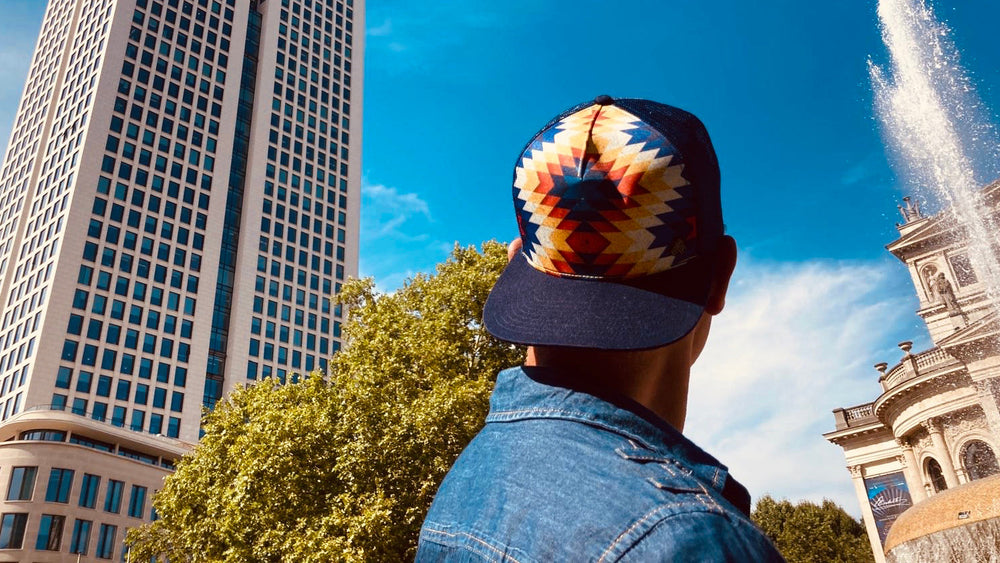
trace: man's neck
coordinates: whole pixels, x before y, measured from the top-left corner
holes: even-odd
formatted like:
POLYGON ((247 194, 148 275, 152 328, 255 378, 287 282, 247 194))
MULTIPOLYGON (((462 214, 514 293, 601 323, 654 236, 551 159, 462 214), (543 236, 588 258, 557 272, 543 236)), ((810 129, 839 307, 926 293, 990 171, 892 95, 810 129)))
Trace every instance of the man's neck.
POLYGON ((689 355, 682 341, 673 345, 653 350, 635 351, 604 351, 600 350, 539 347, 529 347, 524 365, 554 368, 572 372, 588 383, 625 395, 647 408, 679 431, 683 431, 686 413, 690 367, 689 355))

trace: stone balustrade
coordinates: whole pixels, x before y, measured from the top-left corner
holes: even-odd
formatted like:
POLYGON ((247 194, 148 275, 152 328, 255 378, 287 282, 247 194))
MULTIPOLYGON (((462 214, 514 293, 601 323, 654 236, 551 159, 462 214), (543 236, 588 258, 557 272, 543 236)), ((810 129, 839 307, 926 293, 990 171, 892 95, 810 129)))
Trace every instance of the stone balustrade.
POLYGON ((886 389, 890 389, 908 380, 949 364, 958 363, 956 359, 940 348, 934 348, 917 354, 905 356, 902 361, 886 373, 884 377, 884 385, 886 389))
POLYGON ((874 414, 873 406, 874 402, 867 403, 842 409, 836 409, 833 411, 835 416, 836 429, 838 430, 870 424, 879 421, 874 414))

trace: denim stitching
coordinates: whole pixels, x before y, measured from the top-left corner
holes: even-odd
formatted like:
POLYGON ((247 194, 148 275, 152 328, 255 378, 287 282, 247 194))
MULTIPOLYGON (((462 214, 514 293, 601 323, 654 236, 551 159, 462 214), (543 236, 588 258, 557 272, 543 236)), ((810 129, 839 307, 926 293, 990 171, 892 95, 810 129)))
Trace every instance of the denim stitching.
POLYGON ((614 450, 617 455, 625 460, 641 462, 648 462, 665 463, 670 460, 663 456, 647 455, 638 455, 629 453, 624 450, 624 448, 619 447, 614 450))
MULTIPOLYGON (((436 534, 454 539, 465 538, 473 541, 495 553, 501 559, 496 559, 499 561, 506 557, 515 563, 520 563, 520 561, 512 556, 491 545, 484 540, 477 537, 467 532, 462 531, 454 533, 447 532, 439 529, 431 528, 425 525, 423 532, 424 535, 429 535, 436 534)), ((456 545, 453 547, 463 548, 463 545, 456 545)))
POLYGON ((658 513, 678 506, 683 506, 687 503, 682 502, 678 502, 660 506, 649 512, 637 521, 633 523, 630 527, 619 535, 604 551, 598 561, 598 563, 605 561, 610 552, 614 549, 637 528, 643 524, 658 513))
POLYGON ((705 505, 709 512, 716 512, 727 516, 726 511, 718 504, 713 496, 706 490, 702 486, 704 493, 704 497, 701 495, 697 495, 699 500, 705 505))
POLYGON ((542 418, 554 415, 560 415, 569 420, 588 424, 608 430, 632 440, 637 440, 645 449, 656 450, 654 446, 646 442, 626 429, 610 424, 595 418, 590 414, 578 411, 567 411, 559 409, 524 409, 509 411, 493 411, 486 418, 485 423, 498 422, 509 422, 525 418, 542 418))
POLYGON ((567 411, 560 409, 536 409, 525 409, 502 411, 495 411, 490 413, 489 417, 504 417, 508 419, 519 416, 528 415, 537 415, 560 414, 585 417, 589 416, 588 413, 577 411, 567 411))

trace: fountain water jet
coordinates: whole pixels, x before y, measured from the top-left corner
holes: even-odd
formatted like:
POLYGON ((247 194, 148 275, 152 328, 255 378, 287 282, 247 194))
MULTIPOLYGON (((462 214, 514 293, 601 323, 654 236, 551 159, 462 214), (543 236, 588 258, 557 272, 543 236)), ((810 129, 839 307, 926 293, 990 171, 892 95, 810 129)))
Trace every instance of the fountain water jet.
MULTIPOLYGON (((876 106, 886 136, 902 168, 900 172, 941 206, 941 213, 966 240, 969 259, 995 315, 1000 315, 1000 260, 995 213, 984 201, 981 186, 996 175, 1000 157, 996 132, 982 110, 969 79, 959 64, 958 52, 949 38, 949 28, 936 20, 926 0, 879 0, 877 9, 882 35, 891 59, 886 68, 868 61, 876 106), (989 177, 976 176, 989 172, 989 177)), ((1000 505, 995 501, 1000 493, 1000 476, 964 484, 922 501, 902 513, 890 529, 885 545, 890 562, 929 561, 1000 561, 1000 505)))
POLYGON ((985 179, 977 177, 977 171, 995 174, 1000 157, 996 131, 981 108, 970 81, 959 63, 958 51, 950 40, 948 27, 935 19, 933 11, 923 0, 879 0, 877 9, 883 38, 890 55, 890 63, 886 69, 869 61, 869 71, 875 94, 876 108, 890 144, 895 150, 904 176, 925 189, 964 230, 969 242, 969 258, 980 279, 984 281, 988 298, 1000 312, 1000 262, 995 246, 997 226, 986 210, 979 188, 985 184, 985 179))

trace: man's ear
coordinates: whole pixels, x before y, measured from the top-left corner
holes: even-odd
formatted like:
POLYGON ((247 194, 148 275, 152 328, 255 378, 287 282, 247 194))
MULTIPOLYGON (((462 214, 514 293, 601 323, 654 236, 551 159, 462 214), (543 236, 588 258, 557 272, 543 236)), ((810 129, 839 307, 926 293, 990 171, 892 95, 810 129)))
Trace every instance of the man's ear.
POLYGON ((731 236, 725 235, 719 240, 719 245, 714 257, 714 262, 712 285, 704 311, 711 315, 717 315, 723 310, 729 283, 737 261, 737 248, 735 240, 731 236))
POLYGON ((509 243, 507 251, 508 253, 508 262, 512 261, 516 255, 522 248, 523 243, 521 238, 517 237, 509 243))

